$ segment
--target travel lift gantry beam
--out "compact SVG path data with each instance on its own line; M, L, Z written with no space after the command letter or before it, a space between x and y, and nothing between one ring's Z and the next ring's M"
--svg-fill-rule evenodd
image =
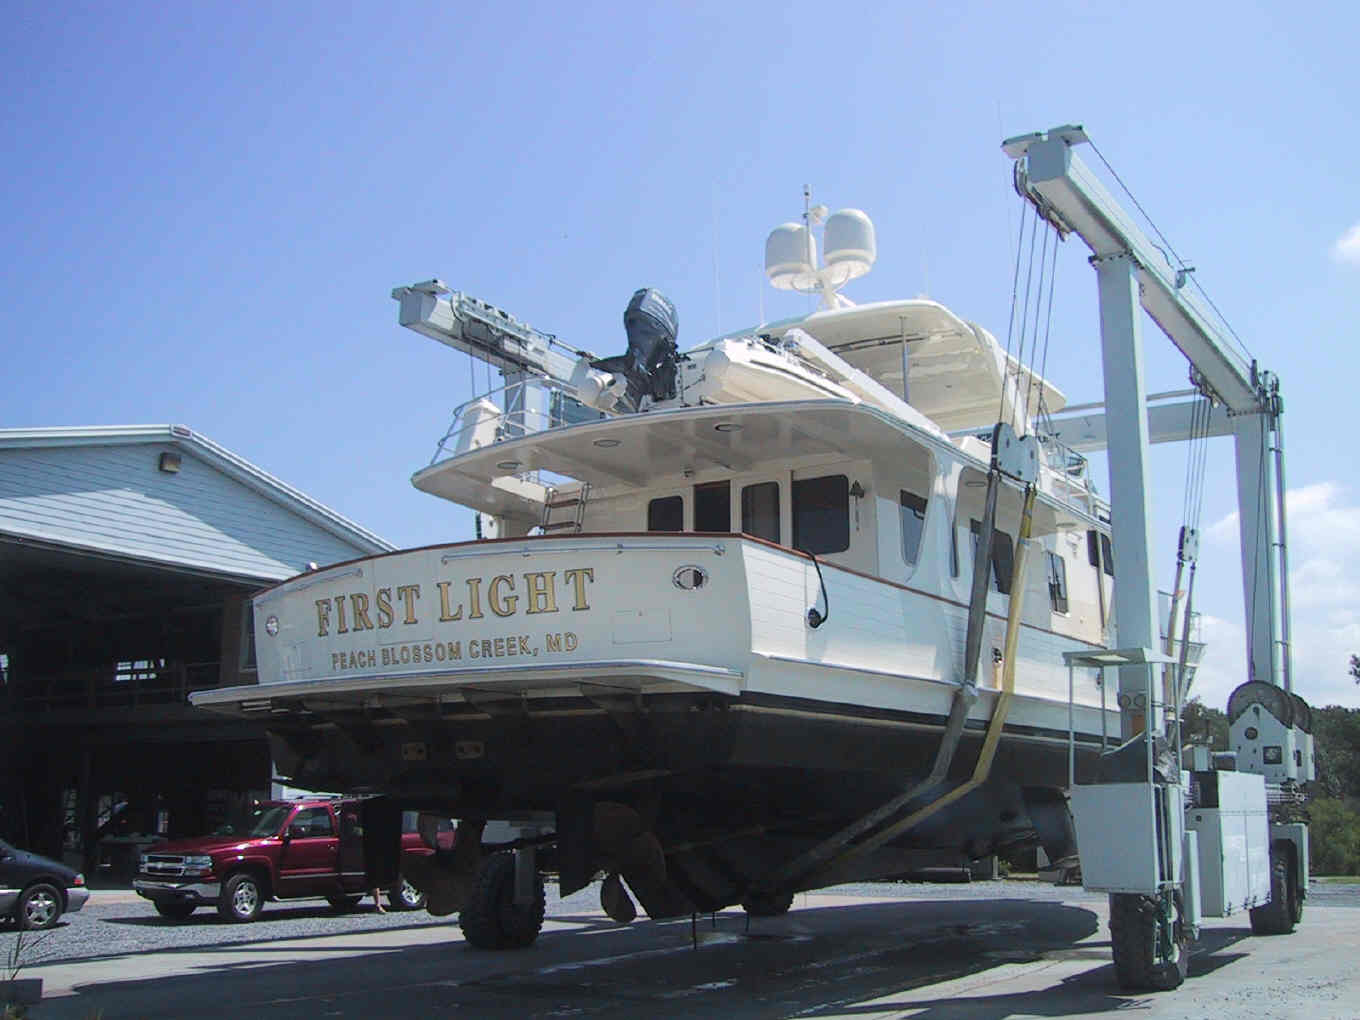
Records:
M1189 361L1198 390L1225 408L1210 432L1235 436L1250 681L1238 690L1285 688L1279 720L1264 719L1257 703L1252 721L1292 723L1284 494L1283 442L1278 381L1232 351L1224 335L1185 289L1188 270L1173 268L1073 150L1089 140L1080 126L1069 125L1006 140L1002 149L1016 161L1016 187L1061 234L1076 233L1090 246L1098 283L1105 413L1057 419L1059 437L1107 440L1114 564L1114 601L1119 649L1103 654L1065 656L1069 669L1118 667L1123 748L1102 760L1099 784L1070 786L1085 888L1110 893L1112 942L1118 979L1125 988L1169 988L1180 985L1199 919L1250 907L1255 931L1292 930L1307 883L1307 831L1301 824L1267 825L1266 776L1213 771L1203 753L1193 767L1197 790L1213 787L1212 804L1194 804L1178 746L1164 752L1168 708L1179 712L1179 695L1168 696L1152 674L1172 663L1161 651L1152 558L1150 441L1187 437L1190 404L1153 408L1156 435L1150 429L1143 361L1140 308L1147 311ZM1242 763L1285 783L1311 777L1289 734L1279 744L1292 752ZM1235 813L1235 837L1247 836L1241 854L1230 852L1223 825ZM1120 770L1115 756L1134 759L1135 768Z

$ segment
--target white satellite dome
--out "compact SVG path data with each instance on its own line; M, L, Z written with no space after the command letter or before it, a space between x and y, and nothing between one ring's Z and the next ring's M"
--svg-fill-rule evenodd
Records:
M835 270L829 275L832 286L839 286L868 272L876 260L876 239L874 227L869 217L861 210L848 207L829 216L824 229L825 261L827 268Z
M772 230L767 238L765 253L765 271L770 282L776 289L799 290L806 291L816 287L816 241L806 226L795 222L788 222Z

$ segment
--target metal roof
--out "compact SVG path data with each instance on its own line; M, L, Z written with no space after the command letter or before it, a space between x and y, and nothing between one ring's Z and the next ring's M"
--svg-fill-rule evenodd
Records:
M156 424L152 425L73 426L0 429L0 449L168 443L181 447L226 475L336 537L371 553L395 551L396 546L210 439L182 424Z

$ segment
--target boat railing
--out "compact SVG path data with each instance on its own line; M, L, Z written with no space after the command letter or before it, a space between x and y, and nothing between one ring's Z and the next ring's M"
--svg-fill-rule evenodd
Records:
M430 463L477 448L520 438L532 434L609 416L602 412L578 403L571 387L553 380L536 378L508 383L474 396L454 407L449 427L439 440Z
M1091 473L1088 459L1078 452L1063 444L1054 435L1038 432L1045 469L1045 478L1050 482L1052 496L1094 515L1103 503L1096 489Z

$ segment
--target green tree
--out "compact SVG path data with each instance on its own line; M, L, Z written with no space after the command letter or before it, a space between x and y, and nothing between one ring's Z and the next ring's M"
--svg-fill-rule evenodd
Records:
M1360 813L1349 807L1342 800L1334 798L1320 798L1312 801L1308 808L1310 821L1309 830L1310 872L1323 875L1360 875Z
M1360 655L1352 654L1350 658L1350 662L1349 671L1351 676L1357 684L1360 684Z
M1315 750L1315 793L1325 797L1360 801L1360 710L1332 705L1313 709L1312 715Z
M1184 704L1182 714L1182 742L1187 744L1193 742L1202 743L1207 741L1211 749L1217 751L1228 749L1228 722L1225 712L1204 705L1198 696L1193 696Z

